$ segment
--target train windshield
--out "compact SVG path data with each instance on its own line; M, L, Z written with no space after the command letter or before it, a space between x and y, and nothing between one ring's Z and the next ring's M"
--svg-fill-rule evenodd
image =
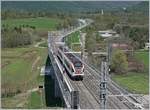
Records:
M76 62L74 65L74 66L79 68L82 67L82 63L80 62Z

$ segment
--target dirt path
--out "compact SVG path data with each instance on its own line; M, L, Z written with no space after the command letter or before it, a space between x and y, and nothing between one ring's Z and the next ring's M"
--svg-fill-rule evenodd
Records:
M31 71L33 71L35 69L36 65L40 59L40 56L38 56L34 62L33 62Z
M39 88L34 88L27 91L28 92L17 94L19 95L13 96L16 98L21 98L22 96L23 100L21 101L19 101L21 102L17 104L16 107L23 107L27 102L27 98L30 94L31 93L39 90L37 89ZM23 99L23 97L24 97L24 98Z
M45 42L45 39L42 39L42 41L38 42L34 45L34 47L45 48L45 47L38 46L40 45L40 44Z
M21 93L13 97L20 99L22 98L21 102L20 100L19 103L15 106L18 107L24 107L24 106L27 102L28 99L27 99L30 94L31 93L39 90L37 89L39 88L32 88L34 89L30 89L23 93ZM37 64L40 59L40 56L38 56L34 61L32 64L32 67L31 72L36 69L37 68L35 68Z

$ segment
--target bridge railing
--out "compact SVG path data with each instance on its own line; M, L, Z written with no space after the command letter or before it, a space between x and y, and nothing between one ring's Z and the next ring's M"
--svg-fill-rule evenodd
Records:
M79 96L78 91L76 91L70 82L64 74L64 70L63 72L64 69L57 58L58 57L54 54L54 50L51 48L52 46L53 45L49 44L49 50L48 48L49 52L49 55L55 72L55 77L58 82L63 98L66 104L67 108L79 108L79 103L78 99L79 101Z
M64 69L57 58L56 53L57 53L56 44L55 45L56 40L55 40L58 35L62 40L65 36L66 36L85 27L91 23L94 22L87 19L87 23L81 26L71 27L67 29L59 30L61 31L56 31L56 33L54 32L48 32L48 45L49 55L54 69L56 78L58 82L59 86L61 90L62 95L68 109L69 108L79 108L79 91L75 90L69 80L70 79L66 79L69 78L64 75L64 71L63 71Z

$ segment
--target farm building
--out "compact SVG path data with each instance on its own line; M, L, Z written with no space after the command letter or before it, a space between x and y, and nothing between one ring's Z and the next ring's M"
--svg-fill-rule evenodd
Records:
M105 30L103 31L98 31L99 35L104 38L119 37L119 33L118 35L115 31L111 30Z

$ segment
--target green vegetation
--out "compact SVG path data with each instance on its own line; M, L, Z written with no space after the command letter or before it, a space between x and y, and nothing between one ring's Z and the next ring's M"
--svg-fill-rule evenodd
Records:
M31 18L17 19L12 19L2 20L2 26L3 24L7 25L7 26L12 28L13 27L18 27L22 25L23 26L24 25L25 26L29 25L27 26L33 26L37 29L52 30L56 29L56 27L58 24L58 23L62 22L58 19L54 18L38 17L40 18Z
M2 34L2 48L16 47L28 45L32 43L33 39L32 37L31 39L31 31L27 31L23 30L20 26L19 28L15 27L14 29L9 29L5 27L2 27L2 32L1 30Z
M44 65L47 55L47 48L36 48L31 45L41 40L41 36L47 38L47 31L51 31L78 25L76 18L89 18L94 20L94 23L84 29L83 29L86 34L85 48L88 53L88 59L90 63L95 67L100 68L101 56L92 55L92 52L99 51L106 51L106 42L96 34L98 31L108 29L115 29L119 33L123 32L126 38L115 39L117 43L125 39L129 42L132 42L132 46L136 49L143 48L146 42L148 42L148 10L148 2L118 2L116 6L116 2L100 2L96 1L91 3L92 2L81 3L83 2L63 2L59 3L46 1L48 2L20 2L2 1L2 31L2 53L1 74L2 107L5 108L14 108L22 106L22 108L42 108L41 93L37 91L27 95L26 92L34 88L37 88L39 84L44 84L45 88L45 105L48 107L54 107L58 106L62 108L63 104L60 98L54 98L54 80L50 77L40 77L40 67ZM133 72L129 72L126 74L121 74L127 72L127 67L126 56L120 53L114 57L113 62L113 67L118 74L114 74L112 77L117 83L123 86L132 92L139 93L148 93L148 74L145 72L137 73ZM79 32L75 32L68 36L65 41L69 47L76 51L80 51ZM136 59L144 63L147 70L149 67L148 52L135 52L134 55ZM127 18L127 26L122 26L124 20L124 14ZM38 45L42 47L47 47L47 42L44 42ZM122 7L127 7L126 12L123 12ZM104 15L100 14L102 9L104 9ZM128 6L134 6L134 7L128 8ZM81 12L79 13L71 13L73 12Z
M40 69L45 63L47 55L47 49L45 48L40 48L28 47L26 48L8 48L2 49L2 64L1 73L2 81L1 79L2 95L2 99L4 100L2 103L2 107L9 107L13 98L13 96L17 95L19 93L23 93L30 89L38 87L39 81ZM13 102L12 107L16 107L16 106ZM11 102L9 103L4 103L6 102ZM24 99L22 100L26 100L28 99ZM18 100L20 100L19 98Z
M80 41L80 34L78 30L77 32L75 32L66 37L65 41L69 48L72 48L74 50L80 50L80 44L79 39Z
M128 71L128 64L126 55L120 50L115 50L112 56L112 58L111 67L112 71L116 71L114 72L119 74L120 72L120 74L125 73Z
M134 2L126 1L118 2L120 1L115 2L111 1L92 1L92 4L91 1L84 1L86 2L78 1L70 1L72 2L63 1L59 2L55 1L43 1L33 2L35 1L29 2L24 2L16 1L18 2L6 1L2 1L2 10L11 10L13 9L19 11L17 10L26 11L28 10L31 13L28 15L32 16L31 12L39 12L39 14L44 16L45 15L49 12L57 13L61 11L62 11L62 13L70 12L71 13L88 12L90 13L95 12L100 13L101 9L106 10L106 12L111 11L122 11L122 7L132 7L133 6L136 7L132 9L138 9L138 11L146 8L148 11L148 5L146 5L139 4L142 2L138 1ZM145 4L148 4L148 1L144 1L147 3ZM137 5L141 5L140 6L137 7ZM144 9L143 11L145 11Z
M79 31L75 32L66 37L66 39L65 39L67 44L70 45L68 44L75 43L79 43L80 35Z
M78 51L76 52L81 51L81 44L72 44L72 50L74 51Z
M145 63L143 64L147 67L145 68L149 68L149 52L147 51L138 51L134 53L135 58L143 63Z
M148 94L149 92L149 75L146 73L135 73L129 72L128 74L122 75L115 75L112 77L113 79L114 80L119 84L131 92L135 93L139 93Z
M48 18L45 17L41 18L32 18L16 19L12 19L2 20L2 48L7 48L18 47L32 44L34 42L40 41L42 36L46 37L45 36L47 37L47 31L53 30L57 30L56 29L59 23L61 23L62 20L54 18Z
M146 44L149 40L148 41L149 35L149 31L148 27L140 27L136 26L138 27L127 28L129 29L129 32L126 33L128 33L127 37L128 35L129 37L132 41L133 47L136 49L143 49L145 46L145 42Z
M112 77L116 82L124 87L128 90L132 92L139 93L148 94L149 92L149 75L147 71L145 72L128 72L127 74L123 75L113 75L113 77ZM136 51L134 54L135 58L137 58L137 60L143 62L146 67L146 69L149 69L149 52L147 51Z
M32 92L31 95L30 94L28 101L29 99L28 105L29 109L35 109L42 108L43 104L42 106L43 101L42 103L42 99L41 95L43 95L39 92Z

